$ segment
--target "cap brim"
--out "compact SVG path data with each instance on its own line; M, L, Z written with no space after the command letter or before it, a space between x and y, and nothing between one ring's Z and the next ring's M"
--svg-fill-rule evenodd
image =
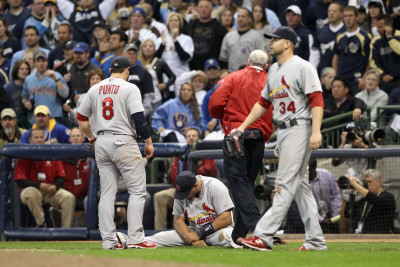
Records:
M190 191L186 192L183 192L179 191L176 189L174 196L174 198L178 200L182 200L186 198L190 193Z
M264 34L263 36L268 39L276 38L281 39L282 39L282 38L274 34L268 35L269 34Z

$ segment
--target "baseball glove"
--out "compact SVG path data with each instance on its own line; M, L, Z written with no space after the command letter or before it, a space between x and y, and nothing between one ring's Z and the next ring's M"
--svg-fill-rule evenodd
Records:
M232 158L234 157L238 158L244 156L245 152L244 151L244 136L242 132L237 130L238 129L233 129L229 135L224 138L224 142L227 149L227 153L228 157Z

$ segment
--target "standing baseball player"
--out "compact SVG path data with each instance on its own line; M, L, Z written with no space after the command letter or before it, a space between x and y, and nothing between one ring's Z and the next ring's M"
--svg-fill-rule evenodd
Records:
M296 201L305 227L306 243L296 250L327 250L326 243L317 216L317 206L311 189L308 182L308 163L311 151L320 148L322 138L320 130L323 114L323 99L321 85L315 68L308 62L294 55L293 51L297 40L297 34L290 28L282 26L278 28L271 36L263 35L267 38L272 38L270 45L271 55L277 59L277 63L273 64L270 69L266 85L259 100L254 106L250 114L238 129L242 133L246 128L263 115L270 105L273 104L273 118L278 127L277 131L279 152L280 152L279 164L275 186L276 191L272 207L268 211L259 221L255 229L253 238L239 238L238 242L247 247L262 251L270 251L273 246L273 236L281 224L293 199Z
M146 177L145 170L146 159L153 156L154 150L146 121L144 115L144 110L139 89L134 85L127 82L130 64L127 58L119 56L112 59L110 71L111 76L90 88L78 110L77 119L84 134L88 137L91 144L95 144L95 156L100 175L101 193L99 205L99 225L103 249L122 249L126 247L118 241L114 221L114 206L119 176L122 176L127 186L129 194L129 200L127 217L128 225L128 233L127 248L156 248L156 245L144 240L144 234L142 222L146 191ZM141 136L145 141L144 151L147 158L143 159L136 141L136 136ZM92 114L96 124L97 136L93 133L88 119Z
M174 219L174 226L175 230L160 232L146 238L146 240L162 247L191 245L194 246L230 246L230 239L232 231L232 220L231 211L234 207L233 203L229 195L228 189L222 182L215 178L195 174L189 171L182 171L176 178L176 187L173 211ZM124 234L118 232L117 235L123 244L126 238ZM189 220L189 226L186 224L185 219Z

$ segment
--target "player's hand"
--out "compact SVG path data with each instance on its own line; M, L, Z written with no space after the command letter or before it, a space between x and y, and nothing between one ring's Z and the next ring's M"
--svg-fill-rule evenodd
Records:
M156 86L160 91L164 91L166 88L166 84L162 83L158 84Z
M197 240L199 241L195 241L190 244L193 246L197 246L201 247L204 246L208 246L205 242L204 240Z
M326 217L322 220L321 224L332 224L331 218Z
M359 121L361 119L361 115L362 113L361 109L357 108L355 108L353 112L353 120L355 121Z
M152 143L145 143L144 152L146 159L148 159L152 157L153 157L154 152L154 148Z
M196 241L200 240L200 238L197 234L196 232L191 232L187 233L184 237L184 239L186 243L191 244Z
M55 185L50 185L47 190L47 193L51 196L52 196L56 193L57 189Z
M314 131L311 135L310 140L310 147L312 150L316 150L317 149L321 146L322 140L322 136L320 132L315 132L314 134Z

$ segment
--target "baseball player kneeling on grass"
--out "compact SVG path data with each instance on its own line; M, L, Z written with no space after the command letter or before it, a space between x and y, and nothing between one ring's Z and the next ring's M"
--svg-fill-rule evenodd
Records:
M101 193L99 205L99 223L103 249L146 248L156 248L155 244L145 241L142 221L146 192L146 175L145 170L146 159L152 157L154 150L144 113L140 91L136 86L127 82L130 63L127 58L119 56L112 59L110 71L111 76L90 88L78 110L77 118L81 129L95 148L95 156L100 175ZM129 198L127 218L128 224L128 235L127 244L121 244L116 235L116 229L114 223L114 205L120 174L128 187ZM136 136L141 136L145 142L144 151L147 158L143 159L136 140ZM94 136L88 119L92 114L96 127L98 137Z
M215 178L197 175L189 171L182 171L176 178L176 190L173 210L175 230L167 231L163 231L145 238L149 242L153 243L160 247L181 246L187 245L198 246L224 246L229 247L232 229L232 218L231 211L234 207L227 188L222 182ZM127 237L122 233L116 233L123 244ZM189 227L185 222L186 217L189 222Z

